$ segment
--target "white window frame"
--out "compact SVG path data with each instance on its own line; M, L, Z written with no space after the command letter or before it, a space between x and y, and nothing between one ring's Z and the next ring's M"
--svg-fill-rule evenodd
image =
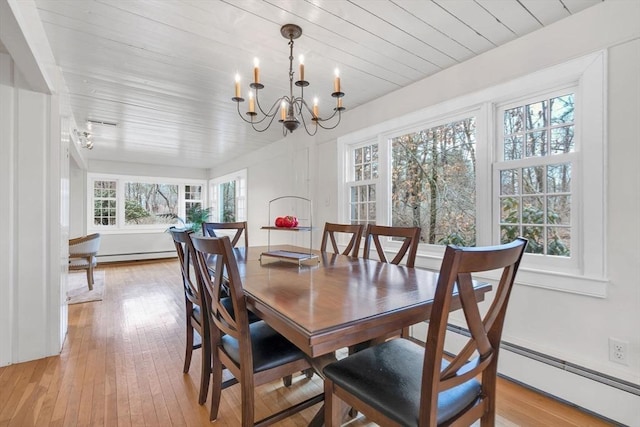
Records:
M476 158L477 164L476 203L477 245L499 244L497 228L495 165L499 160L497 123L502 123L502 118L497 116L498 106L523 98L532 98L538 93L547 93L563 87L575 87L576 105L575 129L576 149L572 173L572 191L577 200L572 200L572 214L576 214L576 222L572 224L572 252L576 251L575 262L569 263L540 261L540 255L525 254L519 273L518 283L526 285L598 297L606 297L607 274L606 265L606 155L607 151L606 128L606 51L600 51L476 92L446 101L424 109L338 138L338 185L339 221L348 221L348 187L346 183L350 149L375 139L379 142L379 176L381 184L376 193L378 205L377 220L379 224L388 224L390 220L390 180L388 175L390 146L386 142L392 137L431 127L458 115L462 116L472 111L476 111ZM439 269L444 247L420 244L417 266Z
M220 222L219 189L220 185L232 181L236 181L235 191L236 213L236 222L246 221L247 217L247 169L243 169L238 171L218 177L209 180L209 196L211 211L211 218L212 222Z
M200 185L202 188L202 207L206 206L206 195L207 182L203 180L142 176L94 173L88 173L87 176L88 183L87 188L87 208L88 228L89 232L98 232L106 234L121 234L134 233L163 232L173 224L135 224L127 225L125 222L125 212L124 191L125 183L131 182L157 184L160 183L174 185L178 185L178 204L179 208L178 217L184 220L186 215L185 208L185 186L190 185ZM117 204L116 225L112 226L94 225L94 211L93 206L94 198L93 191L94 181L116 181L116 198ZM174 225L181 226L180 221L177 219Z

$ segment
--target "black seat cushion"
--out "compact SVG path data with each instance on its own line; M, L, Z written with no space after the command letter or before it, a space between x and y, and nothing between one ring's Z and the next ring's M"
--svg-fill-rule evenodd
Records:
M323 371L334 383L368 404L390 418L405 426L417 426L418 422L424 353L424 348L405 339L395 339L373 347L366 349L326 366ZM440 393L438 400L438 409L437 420L438 424L445 422L477 399L481 391L481 384L474 379ZM447 365L447 361L443 361L443 367Z
M251 338L254 372L259 372L273 368L305 357L304 353L284 337L274 330L263 321L259 321L249 325ZM227 354L238 364L240 361L240 357L238 341L229 335L222 336L222 346Z

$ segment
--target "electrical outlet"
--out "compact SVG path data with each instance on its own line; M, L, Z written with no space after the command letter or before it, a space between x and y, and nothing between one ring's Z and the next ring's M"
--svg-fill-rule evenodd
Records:
M628 342L624 341L615 338L609 337L609 360L620 364L627 365Z

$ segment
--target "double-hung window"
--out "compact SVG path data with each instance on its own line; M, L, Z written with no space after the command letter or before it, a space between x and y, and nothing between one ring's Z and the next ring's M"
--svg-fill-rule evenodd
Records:
M247 203L247 171L245 169L210 180L210 197L212 209L211 216L213 222L234 222L245 221L247 217L246 207Z
M339 219L344 222L401 226L418 226L422 228L417 264L424 267L438 268L445 245L479 246L496 245L523 236L530 241L519 274L520 283L602 297L606 293L605 232L605 167L606 53L598 52L486 89L450 100L338 138ZM396 242L388 241L384 244L393 247Z
M571 207L579 202L572 177L577 169L576 140L575 136L576 88L571 87L545 96L538 96L528 100L501 106L497 110L496 119L500 119L498 153L495 169L497 175L496 196L500 240L503 244L521 235L529 240L526 252L534 254L562 257L569 260L572 256L572 238L576 233L575 225L577 209Z

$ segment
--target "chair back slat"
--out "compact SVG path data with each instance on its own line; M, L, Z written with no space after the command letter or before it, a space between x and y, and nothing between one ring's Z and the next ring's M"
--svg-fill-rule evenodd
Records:
M364 229L364 225L352 224L345 224L325 223L320 249L323 253L327 251L327 244L330 243L334 253L340 253L335 234L338 233L350 234L351 236L346 248L342 252L343 255L349 255L354 257L358 256L359 249L362 236Z
M365 232L365 244L363 258L369 258L372 244L375 247L378 258L381 262L396 264L400 264L406 254L406 267L414 267L421 231L421 227L393 227L369 224ZM389 237L397 239L403 239L403 243L391 261L388 261L380 237Z
M498 246L478 248L464 248L448 246L445 251L429 323L423 368L422 388L420 408L420 425L436 425L438 393L456 386L481 375L482 383L482 395L495 400L495 374L503 325L510 294L519 265L527 243L527 239L519 238L510 243ZM471 337L463 348L453 358L446 367L442 369L447 322L453 298L457 291ZM478 273L502 269L501 277L495 289L495 297L483 317L473 292L472 273ZM490 375L482 375L487 370ZM475 355L475 359L468 360Z
M183 282L185 297L194 304L201 306L201 299L196 277L191 274L195 253L190 235L192 232L189 230L180 230L173 227L169 229L172 236L180 264Z
M231 241L232 247L236 247L242 236L244 233L244 246L248 248L248 240L247 221L241 222L230 222L222 223L206 222L202 224L203 235L213 237L221 237L215 234L215 230L236 230L235 234L232 236Z

